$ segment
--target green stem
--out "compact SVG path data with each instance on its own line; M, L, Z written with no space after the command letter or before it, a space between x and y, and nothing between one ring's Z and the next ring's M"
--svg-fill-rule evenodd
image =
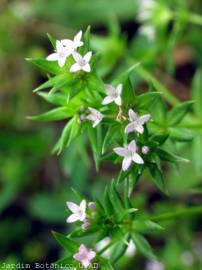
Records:
M157 222L163 221L170 220L177 218L186 217L195 215L200 214L202 214L202 206L195 206L193 207L187 208L175 211L176 212L170 212L163 214L152 217L151 220Z

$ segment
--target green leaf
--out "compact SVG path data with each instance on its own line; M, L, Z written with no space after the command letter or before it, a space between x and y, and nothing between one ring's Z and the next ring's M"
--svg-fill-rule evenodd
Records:
M109 195L109 196L114 209L117 213L119 217L121 217L123 212L125 208L124 209L124 204L119 193L118 192L115 186L115 182L113 180L110 186Z
M137 99L136 103L139 108L142 109L149 111L156 103L159 98L160 93L156 92L150 92L137 96L136 100Z
M106 214L109 216L113 215L114 211L113 205L112 205L109 194L109 190L108 186L105 187L104 196L104 201Z
M52 93L38 92L37 95L38 95L44 99L46 101L52 104L60 106L66 106L68 102L68 97L66 95L57 93Z
M32 59L28 58L25 60L29 61L47 73L56 74L54 75L62 73L62 71L63 69L59 67L57 62L53 61L48 61L44 59Z
M54 121L66 119L71 116L71 112L69 115L68 111L68 108L66 107L58 107L60 108L56 108L42 114L34 116L32 116L26 117L31 120L44 121Z
M173 127L169 129L170 133L170 138L171 138L178 141L183 142L188 142L192 140L193 140L194 136L194 133L189 129L178 127Z
M157 164L153 163L149 163L148 165L150 174L151 174L152 178L153 181L162 192L166 193L166 190L164 178L162 172L158 167Z
M52 88L51 91L53 92L57 90L61 87L65 85L69 82L70 79L68 75L67 77L67 74L61 74L50 78L49 80L42 84L40 86L33 90L33 92L37 92L44 89L48 88Z
M47 34L48 38L50 41L54 49L55 47L56 49L56 39L53 37L51 37L53 36L48 33Z
M157 153L160 159L166 161L175 163L176 162L188 162L190 161L186 159L179 156L173 154L165 150L161 149L157 149Z
M102 138L101 129L101 125L99 125L95 128L94 128L90 126L88 128L88 133L91 146L93 154L96 167L97 172L99 168L99 164L101 159L101 150L102 146L101 142Z
M54 231L52 233L55 238L60 245L66 250L70 253L73 254L78 250L78 243L70 239L64 235Z
M197 116L202 117L202 71L200 70L198 70L195 74L192 84L192 97L194 101L194 110Z
M151 247L147 240L142 235L138 233L134 233L133 231L132 235L132 239L137 248L143 255L152 260L157 260L157 259L154 253L153 252Z
M193 101L187 101L185 102L184 102L175 106L168 114L167 117L168 125L170 126L174 126L180 123L185 116L189 111L193 104Z
M120 241L115 245L114 245L112 249L110 254L110 258L109 258L112 263L114 263L118 260L124 255L126 250L128 246L125 242L126 241Z
M53 152L58 154L62 153L61 152L64 148L69 146L72 141L78 134L80 129L80 125L78 123L78 117L76 116L74 116L66 125L63 130L60 138L58 142L54 148Z
M162 227L158 224L152 221L147 219L144 219L140 218L142 219L137 219L133 221L133 228L135 232L142 233L153 233L155 231L163 230L163 227Z
M80 52L81 50L81 54L83 54L87 53L90 49L90 26L88 26L84 34L83 35L83 39L84 45L81 47Z

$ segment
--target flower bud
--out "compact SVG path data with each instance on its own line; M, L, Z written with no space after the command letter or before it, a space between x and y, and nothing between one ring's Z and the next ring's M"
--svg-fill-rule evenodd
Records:
M84 231L86 231L89 227L90 224L88 220L86 220L81 226Z
M96 206L94 202L90 202L88 205L88 206L91 210L96 211Z
M150 152L150 148L147 146L143 146L142 149L142 153L146 155L147 154Z

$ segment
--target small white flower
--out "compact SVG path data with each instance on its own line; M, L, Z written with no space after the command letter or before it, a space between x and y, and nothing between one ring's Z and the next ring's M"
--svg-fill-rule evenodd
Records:
M66 221L68 222L66 223L72 223L76 221L84 221L86 218L86 201L84 200L82 200L80 204L81 205L78 205L72 202L67 202L67 206L71 211L73 214L68 217Z
M125 131L126 134L130 133L134 131L135 131L141 134L144 132L144 128L143 125L147 122L148 122L151 116L152 115L148 114L138 117L136 113L131 109L129 111L129 119L131 123L126 126Z
M149 153L150 149L148 146L143 146L142 149L141 149L143 154L145 154L145 155Z
M80 248L79 246L79 250L73 257L74 259L80 262L81 262L81 263L84 268L88 268L91 262L91 260L93 260L95 258L96 254L93 250L89 249L87 249L85 245L81 244Z
M144 162L141 156L136 152L137 150L137 148L135 140L133 140L125 147L118 147L113 149L116 154L120 156L124 157L122 164L122 170L125 171L129 168L132 162L139 164L144 164Z
M89 107L88 109L89 109L91 113L90 114L86 116L86 120L87 119L93 122L93 128L97 126L102 120L104 116L103 115L102 113L101 113L97 110L93 108Z
M61 40L62 45L66 48L69 53L71 54L79 47L83 46L84 43L81 41L82 35L82 31L80 31L74 36L73 40L67 39L65 39Z
M73 64L70 69L70 72L74 73L79 71L82 70L86 72L90 72L91 70L91 68L89 62L92 56L92 52L91 51L87 53L82 57L78 52L73 52L73 57L76 62L76 63Z
M62 44L61 41L57 40L56 43L56 48L55 52L51 54L48 56L47 56L46 60L51 61L58 61L59 66L62 67L64 66L67 58L70 54L65 48Z
M108 95L105 97L102 103L104 105L106 105L112 102L114 102L119 106L121 106L122 103L121 96L123 86L122 84L118 84L116 88L111 85L107 84L105 85L106 87L106 91Z
M155 37L155 28L151 25L144 25L139 28L139 33L145 36L146 36L149 41L154 41Z
M138 15L138 19L141 23L142 22L151 18L152 9L154 8L155 4L156 3L152 0L140 0L140 6Z

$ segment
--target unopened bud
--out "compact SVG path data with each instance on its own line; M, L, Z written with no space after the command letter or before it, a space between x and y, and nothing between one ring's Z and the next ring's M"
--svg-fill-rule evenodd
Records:
M143 146L142 149L142 153L146 155L147 154L149 153L150 149L148 146Z
M86 220L81 226L84 231L86 231L89 227L90 224L89 221Z
M90 202L88 205L88 206L91 210L96 211L96 206L94 202Z

